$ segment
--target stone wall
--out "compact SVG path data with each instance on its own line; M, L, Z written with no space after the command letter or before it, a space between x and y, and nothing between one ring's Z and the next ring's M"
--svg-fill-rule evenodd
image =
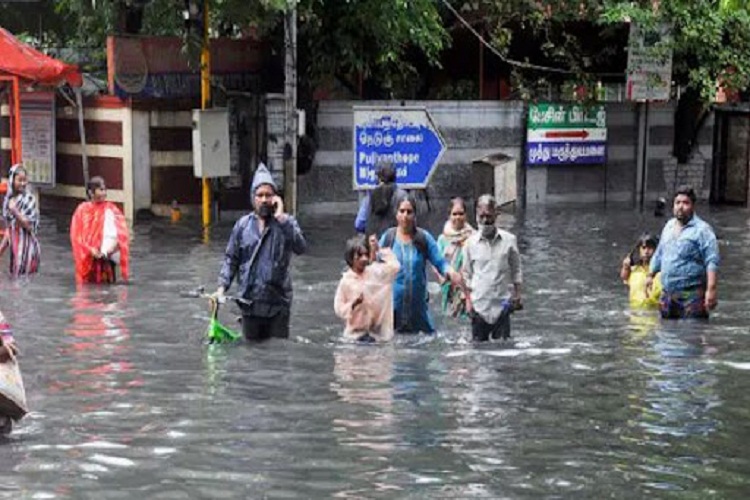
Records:
M458 195L470 197L472 192L470 164L472 160L490 153L501 152L519 159L518 166L519 198L524 192L527 204L597 202L607 201L636 202L643 186L646 200L670 195L676 185L689 182L704 199L709 195L712 162L713 116L708 119L699 135L699 145L688 164L678 165L672 155L674 124L674 103L649 104L646 160L644 169L643 130L645 123L644 105L630 103L608 103L608 160L606 166L556 166L525 168L521 162L525 133L525 103L515 101L324 101L320 105L317 118L318 149L312 171L299 179L299 202L302 210L310 212L354 210L359 195L352 188L352 149L353 105L400 106L423 106L429 111L448 146L428 189L431 200L443 200Z
M421 106L427 109L445 141L448 149L442 157L428 189L429 198L438 204L454 196L470 196L472 189L470 164L473 160L495 152L501 152L520 159L524 138L524 106L523 102L497 101L322 101L319 107L317 119L317 133L318 147L313 168L309 173L299 178L298 197L301 210L308 212L354 210L359 194L353 190L353 154L352 147L353 105L386 106Z
M674 111L677 103L656 105L652 104L649 122L649 147L647 177L647 193L652 196L656 195L669 197L677 187L683 184L687 184L693 187L700 198L708 199L711 187L711 174L713 159L713 143L714 117L713 113L705 122L698 135L698 143L690 158L686 164L678 164L676 160L672 155L674 127Z

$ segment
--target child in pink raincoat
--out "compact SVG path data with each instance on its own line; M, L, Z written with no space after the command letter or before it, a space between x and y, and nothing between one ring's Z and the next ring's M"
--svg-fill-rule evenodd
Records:
M348 240L345 255L345 259L349 268L344 273L339 283L334 302L334 312L346 322L344 334L345 339L372 342L385 342L391 340L394 334L393 323L393 284L400 268L397 258L389 248L378 249L377 240L372 236L368 244L363 235Z

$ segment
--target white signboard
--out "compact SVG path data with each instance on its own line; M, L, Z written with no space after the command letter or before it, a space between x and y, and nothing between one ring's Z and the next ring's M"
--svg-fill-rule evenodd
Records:
M266 163L277 186L284 186L284 151L285 129L285 99L283 94L267 94L265 103L266 109L266 134L267 138L266 151Z
M647 32L643 30L635 23L631 23L628 51L627 72L627 99L634 101L666 101L670 99L672 75L672 39L670 26L665 24L658 26L652 30Z
M55 133L55 98L54 93L40 92L23 93L21 97L21 120L22 160L30 182L37 186L46 187L54 187L55 183L56 138Z

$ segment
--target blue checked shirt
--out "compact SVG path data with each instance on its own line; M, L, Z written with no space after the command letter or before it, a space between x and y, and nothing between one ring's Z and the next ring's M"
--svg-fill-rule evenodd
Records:
M661 272L661 279L664 290L670 293L699 287L705 287L707 283L707 271L717 271L720 259L716 237L710 225L701 219L696 214L692 218L678 234L679 227L676 218L667 222L662 232L659 244L651 260L650 267L651 273Z

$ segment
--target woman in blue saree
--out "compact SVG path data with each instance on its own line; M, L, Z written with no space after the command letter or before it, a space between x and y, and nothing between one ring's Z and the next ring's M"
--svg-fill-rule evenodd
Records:
M433 333L435 329L429 312L426 269L428 261L441 276L460 286L462 282L459 274L453 270L443 257L433 236L416 225L416 202L406 195L398 201L396 216L397 226L386 231L380 239L380 247L391 247L401 266L394 285L394 327L398 333L415 333L420 332Z

